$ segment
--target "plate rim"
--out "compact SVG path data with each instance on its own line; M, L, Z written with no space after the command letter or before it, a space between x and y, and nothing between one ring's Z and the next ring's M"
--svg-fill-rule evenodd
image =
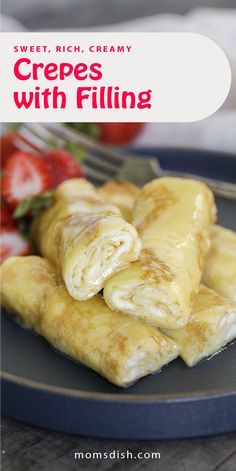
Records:
M184 151L185 152L205 154L209 154L215 155L219 157L230 158L236 159L236 152L230 151L219 150L200 148L196 147L180 146L167 146L163 145L153 146L155 145L149 146L145 145L143 146L139 146L135 144L135 145L128 147L121 147L121 149L127 150L138 154L142 153L142 151L149 153L148 154L153 151L175 151L180 152Z
M174 402L178 403L183 402L189 402L203 400L216 399L236 396L236 388L232 388L210 389L204 392L183 393L155 394L125 394L121 395L117 393L108 393L85 391L60 386L56 386L21 377L5 371L1 371L1 379L11 384L29 389L30 388L42 393L56 394L62 396L68 396L79 399L96 400L100 402L106 401L120 403L150 403L163 403Z

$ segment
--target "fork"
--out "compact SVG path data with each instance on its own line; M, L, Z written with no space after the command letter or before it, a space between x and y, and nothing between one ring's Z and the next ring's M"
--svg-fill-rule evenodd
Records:
M202 181L208 185L216 195L231 199L236 200L236 184L204 177L187 173L166 170L162 169L157 157L145 157L140 155L135 157L133 153L121 152L115 148L102 144L63 123L22 123L18 132L27 142L21 143L25 150L29 149L30 143L40 151L44 151L50 147L55 140L60 147L64 147L68 142L72 142L83 148L86 152L83 168L86 176L90 181L96 185L100 185L111 179L124 178L140 186L154 178L170 176L176 176L184 178L195 178Z

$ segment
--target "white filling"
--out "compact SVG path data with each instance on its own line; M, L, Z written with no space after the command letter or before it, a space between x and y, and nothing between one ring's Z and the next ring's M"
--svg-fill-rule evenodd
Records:
M143 284L130 283L120 288L115 286L113 288L111 298L111 305L116 309L127 312L133 313L134 315L140 313L145 315L145 311L157 319L164 319L168 314L167 309L164 307L167 306L173 316L178 316L178 307L172 304L169 296L159 291L157 287L153 286L148 286ZM159 306L160 302L164 306Z
M73 297L80 297L84 299L92 296L102 288L105 280L119 269L125 268L129 262L137 258L141 248L141 244L139 238L135 243L133 234L126 231L121 231L111 237L111 233L107 237L103 237L102 240L94 240L83 254L78 256L68 273L66 283L69 291ZM72 279L74 283L70 283Z

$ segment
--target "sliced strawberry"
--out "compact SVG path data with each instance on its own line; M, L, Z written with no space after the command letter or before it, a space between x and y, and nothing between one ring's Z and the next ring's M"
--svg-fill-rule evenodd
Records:
M1 215L0 213L1 219L0 218L1 224L1 226L9 226L11 227L15 225L14 221L12 217L12 214L10 210L6 205L1 203L1 208L0 206Z
M1 241L0 248L0 264L6 259L11 256L20 255L27 255L31 253L31 247L28 241L24 238L20 234L17 229L8 227L2 227L0 230L0 237Z
M44 162L32 154L23 152L16 152L9 159L4 167L4 172L2 180L2 193L4 198L10 207L14 207L25 198L29 196L41 194L50 187L51 181L48 170Z
M62 149L54 149L40 155L40 157L47 167L52 180L51 184L51 188L57 187L62 181L73 178L79 178L84 176L83 170L80 165L72 154L66 150Z
M32 151L38 151L34 144L30 143L27 139L16 132L11 132L4 134L0 137L1 155L1 168L3 168L6 163L11 156L16 152L22 150L22 147L25 147L25 145L32 147Z
M1 169L5 164L6 162L14 152L16 152L18 149L15 143L16 134L15 132L11 132L1 136L0 142L1 148Z

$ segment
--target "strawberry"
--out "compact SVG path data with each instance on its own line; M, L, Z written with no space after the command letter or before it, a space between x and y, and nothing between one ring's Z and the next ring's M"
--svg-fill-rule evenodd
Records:
M4 134L0 137L1 157L1 168L3 168L7 161L15 152L19 151L26 145L32 147L32 150L37 151L37 148L25 138L16 132L9 132L5 134Z
M0 264L6 259L11 256L18 255L27 255L31 253L31 247L28 241L24 238L20 234L17 229L9 227L2 227L0 230L0 237L1 241L0 248Z
M102 142L114 145L122 144L126 144L133 140L143 129L146 123L138 123L126 122L122 123L112 122L107 123L67 123L72 127L80 132L88 135L95 139L97 139Z
M46 164L48 170L52 180L51 184L51 188L57 187L62 181L73 178L79 178L85 176L80 165L77 161L73 154L64 149L58 149L56 148L44 153L40 155L41 160Z
M12 154L18 150L18 149L15 143L16 134L15 132L11 132L1 136L0 142L1 148L1 168L4 166L6 162Z
M43 161L29 153L21 152L15 152L9 159L3 169L2 186L2 193L4 198L10 207L14 207L25 198L29 196L41 194L50 187L51 181L49 173L47 168Z
M99 140L105 143L116 145L121 144L126 144L133 140L142 130L144 126L144 123L115 123L109 122L111 123L99 123L98 125L100 129L100 135Z
M1 203L1 217L0 222L1 220L1 226L10 226L10 227L14 226L14 221L12 217L12 214L10 210L6 205Z

